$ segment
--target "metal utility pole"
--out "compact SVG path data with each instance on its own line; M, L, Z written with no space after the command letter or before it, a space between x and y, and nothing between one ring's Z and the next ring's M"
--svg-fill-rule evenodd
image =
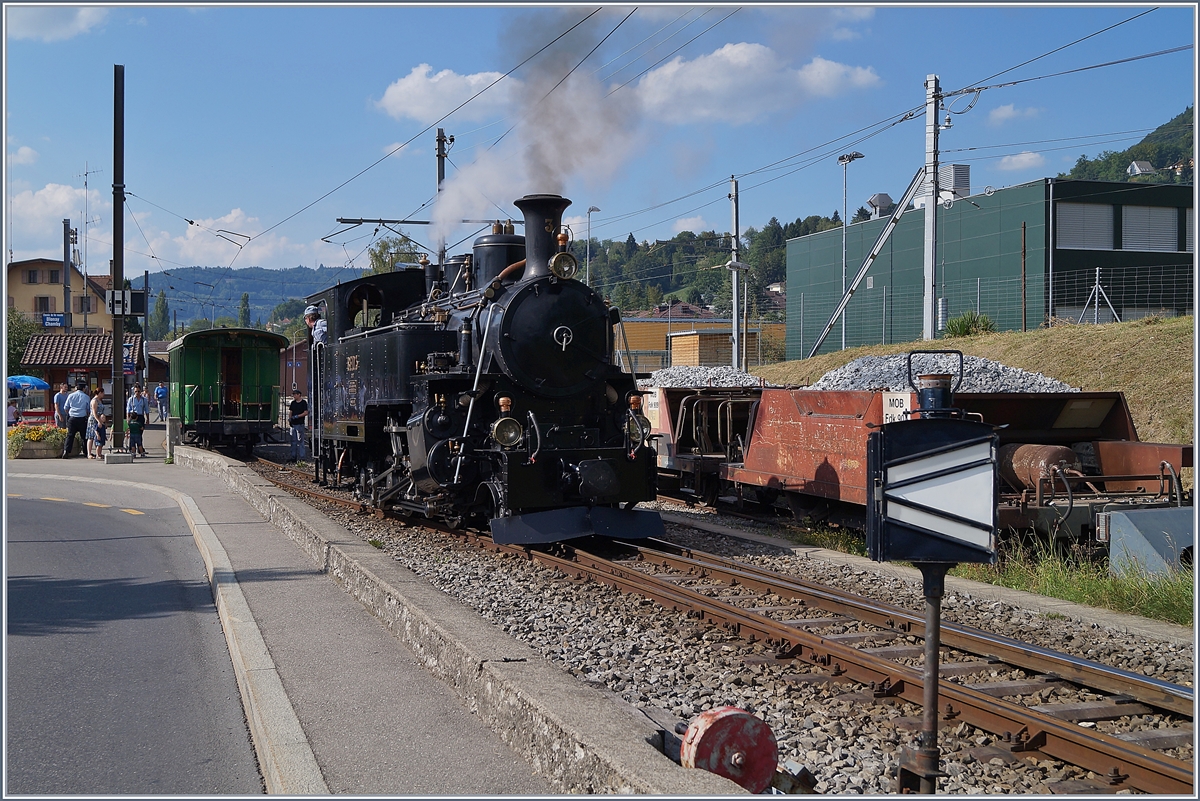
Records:
M939 125L937 116L940 106L941 95L938 75L929 74L925 83L926 95L926 153L925 174L926 182L924 258L923 338L927 340L935 339L936 311L937 306L936 293L937 209L939 199L938 162L938 141Z
M866 157L858 151L853 152L839 156L838 162L843 168L843 208L842 231L842 291L844 296L846 291L846 274L848 217L847 196L847 182L848 166L852 161ZM844 314L841 319L841 349L846 350L846 326Z
M123 240L124 162L124 65L114 65L114 174L112 187L113 197L113 239L112 288L118 297L123 297L124 281ZM124 317L125 311L123 301L119 310L114 300L113 318L112 395L113 408L112 445L115 450L123 447L124 433L125 394L123 364Z
M590 242L591 238L590 227L590 213L602 211L594 205L588 207L587 214L587 239L585 261L585 269L586 283L590 288Z
M74 233L70 227L70 221L67 217L63 222L63 246L64 250L63 269L64 314L63 323L64 333L69 333L71 325L71 290L70 286L71 268L71 247Z
M447 144L453 144L455 137L446 135L443 128L438 128L436 140L437 150L437 193L440 194L445 177L445 164L448 154ZM446 253L446 248L444 236L439 236L438 245L438 266L440 271L445 263Z
M740 336L738 321L739 299L739 279L737 265L739 261L739 241L740 237L738 199L738 183L735 176L731 176L731 191L729 196L732 202L732 233L731 246L732 314L732 367L739 370Z

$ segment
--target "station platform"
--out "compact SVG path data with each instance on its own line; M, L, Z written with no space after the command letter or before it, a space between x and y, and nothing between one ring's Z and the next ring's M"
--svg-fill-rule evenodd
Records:
M658 726L616 697L577 682L470 610L301 502L220 453L179 446L168 464L165 425L151 424L143 437L147 456L106 462L81 457L7 460L8 476L43 480L67 497L71 481L158 493L173 497L204 559L267 791L286 794L423 795L541 795L575 792L631 794L706 795L743 793L742 788L713 774L681 768L657 750Z

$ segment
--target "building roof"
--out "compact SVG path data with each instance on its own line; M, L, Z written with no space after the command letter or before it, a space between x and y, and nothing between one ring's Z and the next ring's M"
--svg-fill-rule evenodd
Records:
M658 306L651 310L631 312L626 319L681 319L714 318L715 314L710 310L685 302L680 301L670 304L665 304Z
M1127 169L1127 174L1132 175L1139 175L1157 172L1150 162L1141 160L1136 160L1131 163Z
M40 334L31 337L21 362L24 367L54 367L83 368L112 366L113 337L109 335L74 335ZM141 349L142 335L125 333L124 342L132 345L137 365L143 365Z
M171 341L146 340L145 347L146 352L152 355L167 354Z

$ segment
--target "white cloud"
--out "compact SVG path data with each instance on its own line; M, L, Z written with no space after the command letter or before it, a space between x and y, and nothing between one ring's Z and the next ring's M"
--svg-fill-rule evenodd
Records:
M32 7L9 7L4 10L7 16L7 36L13 39L39 39L44 42L51 42L65 40L89 31L104 21L108 13L108 9L93 7L74 8L67 6L51 6Z
M874 7L853 6L836 8L831 10L831 15L834 19L852 22L863 21L868 20L873 18L875 11Z
M874 86L880 82L879 76L875 73L873 68L851 67L816 56L810 63L799 70L799 77L804 88L811 94L823 96L833 96L851 89L860 89Z
M9 163L14 165L29 164L36 162L39 154L34 150L27 146L20 146L15 153L9 153Z
M678 57L646 75L637 88L645 110L658 119L674 123L715 122L738 124L756 121L776 111L793 107L811 96L828 96L877 84L880 80L872 68L852 67L817 57L798 70L790 68L773 49L757 43L727 44L713 52L690 61Z
M989 112L988 119L989 125L996 126L1001 125L1013 119L1027 118L1036 116L1040 111L1036 108L1031 108L1019 109L1015 108L1014 104L1007 104L993 109Z
M1023 170L1042 167L1045 163L1045 159L1041 154L1029 151L1026 151L1019 154L1007 156L1001 159L997 167L1000 170L1010 171Z
M410 73L390 84L376 105L395 119L411 118L423 124L430 124L441 118L457 106L502 76L499 72L489 72L461 75L448 68L434 74L430 64L422 63L412 69ZM520 82L510 77L497 84L455 114L461 120L484 121L507 112L510 101Z
M699 232L712 228L703 216L694 216L692 217L677 219L672 225L672 231L677 234L684 231Z
M861 34L856 31L847 28L837 27L830 30L830 38L835 41L849 41L861 38Z

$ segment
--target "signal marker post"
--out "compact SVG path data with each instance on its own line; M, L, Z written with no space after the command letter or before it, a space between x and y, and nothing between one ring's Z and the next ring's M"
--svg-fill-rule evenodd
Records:
M876 561L910 561L921 570L926 602L923 723L917 748L902 751L897 780L898 792L934 794L941 772L938 745L938 712L940 613L946 572L960 562L995 563L998 437L990 424L958 419L959 410L924 405L919 418L885 424L868 436L868 473L872 495L868 503L867 538L869 556Z

